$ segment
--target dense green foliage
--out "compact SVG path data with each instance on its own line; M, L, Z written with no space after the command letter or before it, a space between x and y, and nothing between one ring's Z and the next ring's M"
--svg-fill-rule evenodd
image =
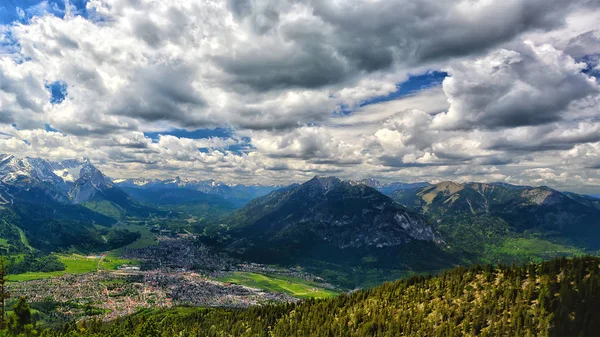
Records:
M13 307L12 310L12 314L8 316L8 332L9 336L22 336L26 337L31 336L35 336L38 334L35 328L36 322L34 318L30 307L25 298L21 297Z
M66 325L61 329L43 331L42 336L52 337L65 336L121 336L283 336L460 336L588 336L597 334L600 329L600 258L582 257L569 260L564 258L538 264L517 266L493 265L454 268L435 277L415 276L371 289L323 300L308 300L295 304L254 307L247 310L183 308L160 311L144 311L105 325L98 321Z
M110 227L116 221L79 205L43 204L31 204L23 202L8 208L0 208L0 230L8 236L0 236L7 241L3 248L5 254L25 253L30 251L32 247L46 252L73 249L84 252L108 250L120 247L137 240L139 234L121 230L114 230Z
M12 224L5 220L0 218L0 248L3 254L17 254L30 251L30 247L23 240L24 235L20 229Z
M52 254L48 255L45 255L41 253L32 253L24 254L23 258L12 256L8 256L6 260L7 264L6 270L8 274L19 274L29 272L44 272L61 271L66 269L65 265L57 256Z

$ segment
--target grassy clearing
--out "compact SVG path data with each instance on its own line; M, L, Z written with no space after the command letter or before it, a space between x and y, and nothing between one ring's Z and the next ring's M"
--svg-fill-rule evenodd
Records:
M243 285L273 292L285 293L298 298L326 298L338 295L338 293L334 291L318 287L317 285L311 282L297 278L281 276L266 275L248 272L236 272L229 276L220 278L219 279L220 281Z
M89 258L81 255L73 254L71 255L58 255L58 258L65 264L66 268L64 271L44 272L29 272L21 274L8 275L8 280L12 282L17 282L61 276L68 274L79 274L97 271L99 259L95 258Z
M490 257L499 258L518 259L533 262L539 262L557 256L573 256L582 255L585 253L579 248L563 244L553 242L539 238L508 238L505 241L498 245L489 247Z
M30 246L27 238L25 234L22 229L16 226L14 226L18 231L22 242L29 250L33 250L33 247Z
M117 270L119 266L124 265L129 265L138 266L140 263L136 260L124 259L120 257L120 255L111 251L105 257L100 264L100 270Z

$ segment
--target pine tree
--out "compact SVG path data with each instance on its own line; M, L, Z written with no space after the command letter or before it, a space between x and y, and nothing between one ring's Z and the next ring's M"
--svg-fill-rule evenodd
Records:
M7 276L5 261L5 257L0 255L0 306L1 304L0 313L0 329L6 329L6 318L5 314L6 312L6 308L5 304L7 299L9 298L9 294L6 288Z

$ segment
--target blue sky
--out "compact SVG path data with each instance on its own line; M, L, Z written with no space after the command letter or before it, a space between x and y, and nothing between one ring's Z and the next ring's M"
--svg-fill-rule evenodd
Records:
M399 99L406 96L431 87L441 85L444 78L448 76L447 73L440 71L429 71L425 73L413 75L409 75L409 79L404 82L397 84L397 90L385 96L374 97L361 103L360 106L364 106L392 100Z
M63 17L65 12L65 1L61 0L48 0L44 1L36 0L3 0L0 4L0 24L9 24L15 21L19 21L23 22L36 15L41 15L45 13L49 13L59 17ZM70 4L76 9L76 13L84 16L87 14L85 8L86 0L70 0Z
M186 130L182 129L175 129L170 131L152 132L145 132L144 134L145 136L154 140L158 140L159 135L170 135L175 136L180 138L201 139L209 138L213 137L224 138L228 138L232 136L232 131L228 129L222 128L218 128L214 129L199 129L191 131Z

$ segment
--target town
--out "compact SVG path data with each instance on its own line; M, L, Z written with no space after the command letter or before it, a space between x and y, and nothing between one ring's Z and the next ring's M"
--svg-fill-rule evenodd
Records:
M140 266L128 265L119 265L116 270L102 270L81 274L68 274L63 276L18 282L8 282L8 289L12 299L25 296L34 308L40 308L50 321L63 322L88 319L92 317L109 320L139 311L145 308L165 308L181 305L240 308L269 303L287 303L298 302L298 298L286 293L267 290L220 280L236 273L246 273L284 277L312 283L315 291L324 290L332 291L336 289L322 279L298 268L284 268L240 261L221 253L216 252L201 243L192 236L157 236L157 244L139 249L125 249L122 258L138 262ZM100 261L106 256L87 256Z

